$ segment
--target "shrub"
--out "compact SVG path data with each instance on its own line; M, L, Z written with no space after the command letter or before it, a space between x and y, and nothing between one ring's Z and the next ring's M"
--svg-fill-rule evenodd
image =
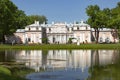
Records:
M0 66L0 73L7 75L11 75L11 71L8 69L4 67Z

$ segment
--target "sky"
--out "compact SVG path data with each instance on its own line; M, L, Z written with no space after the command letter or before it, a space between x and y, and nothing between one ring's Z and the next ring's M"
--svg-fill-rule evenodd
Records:
M79 21L78 22L82 20L85 21L89 18L88 17L86 13L86 8L90 5L95 5L97 4L101 9L106 8L112 8L116 7L117 3L120 2L120 0L11 0L19 9L24 11L27 15L43 15L47 17L48 21L48 23L50 23L54 21L57 22L65 22L70 23L75 21Z

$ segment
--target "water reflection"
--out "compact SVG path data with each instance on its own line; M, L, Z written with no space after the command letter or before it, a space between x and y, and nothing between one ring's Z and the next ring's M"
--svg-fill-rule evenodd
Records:
M103 69L106 67L100 67L103 66L110 65L114 64L119 63L120 56L119 51L120 50L6 50L4 51L0 51L0 62L8 62L13 61L23 63L25 64L25 66L33 69L37 72L39 72L41 68L48 71L64 70L65 71L70 70L68 71L73 70L77 72L77 73L73 73L73 71L71 75L71 71L69 74L65 72L68 76L70 76L74 74L74 76L79 76L78 74L79 71L79 74L82 73L81 75L85 74L84 75L84 77L82 79L86 79L88 76L90 80L94 79L95 76L92 75L94 75L99 76L95 74L95 71L101 72L99 71ZM78 78L80 79L82 78ZM97 66L99 67L96 67Z
M25 63L26 66L34 69L37 71L39 71L39 68L43 68L45 69L50 68L54 69L57 68L61 68L65 69L72 68L74 69L79 68L83 71L85 70L83 69L90 67L90 66L99 65L103 65L112 64L116 62L117 61L116 59L118 58L119 52L114 50L47 50L49 51L41 50L25 50L17 51L11 50L13 51L4 50L6 51L1 51L0 54L0 58L1 56L0 60L1 62L4 61L2 62L9 61L13 61Z

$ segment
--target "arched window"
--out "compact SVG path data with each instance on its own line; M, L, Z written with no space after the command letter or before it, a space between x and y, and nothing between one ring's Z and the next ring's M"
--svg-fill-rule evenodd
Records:
M104 38L100 37L100 41L98 42L103 43L103 39Z
M29 26L29 30L30 32L30 28Z
M55 37L53 37L53 43L55 43Z
M73 31L73 28L70 29Z
M77 27L77 30L79 30L79 27Z
M69 28L67 28L67 31L69 31Z
M39 30L38 26L37 28L36 26L36 30Z
M49 28L49 31L51 31L51 28Z
M107 37L105 40L106 43L110 43L110 39Z
M28 42L32 41L30 40L32 39L28 38Z
M88 29L87 25L86 27L86 31Z

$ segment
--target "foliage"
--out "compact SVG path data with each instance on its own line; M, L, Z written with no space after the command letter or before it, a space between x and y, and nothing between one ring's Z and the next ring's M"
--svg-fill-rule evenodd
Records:
M22 67L18 66L20 67L9 66L9 68L5 66L3 67L4 66L0 66L0 80L26 80L25 77L26 74L33 72L34 71L30 69L25 67Z
M42 43L44 44L48 44L49 42L48 43L48 38L42 38Z
M5 35L9 35L16 31L16 29L22 27L20 26L25 26L26 24L25 23L26 19L25 21L25 16L24 12L18 9L17 7L12 1L8 0L0 0L0 36L3 36L0 38L0 42L3 41L1 42L5 42Z
M98 31L100 23L99 20L99 16L98 16L100 12L100 9L98 5L93 5L95 6L91 5L86 8L86 12L89 17L88 22L87 20L88 24L89 24L94 28L95 32L95 37L96 43L98 43L99 33L99 29Z
M110 27L116 30L116 33L118 33L120 39L120 5L119 4L120 4L120 2L118 2L117 6L115 8L111 9L111 20L110 20L110 24L109 24ZM115 36L117 36L117 34L115 36L113 36L114 40L116 37ZM116 30L117 29L117 30Z
M72 39L75 39L73 38L69 38L68 43L69 44L73 43L72 42Z
M10 70L4 67L0 66L0 73L8 75L12 75L11 74Z
M119 33L120 33L120 32L116 32L118 31L116 29L120 30L120 3L119 1L116 7L111 9L107 8L105 8L102 10L100 9L98 5L90 5L86 8L86 12L89 17L87 23L90 24L91 27L94 28L95 32L95 36L96 44L98 42L99 34L99 30L100 28L104 28L105 27L114 29L116 31L114 31L116 35L112 37L115 39L118 33Z
M0 42L5 42L5 36L13 34L16 30L16 29L20 28L18 29L24 28L24 26L31 24L36 20L40 21L40 23L44 23L43 22L47 23L47 20L45 16L36 15L26 16L26 13L25 15L24 11L18 9L16 5L10 0L0 0L0 37L1 35L0 40Z
M13 76L14 75L17 77L25 77L26 75L27 74L32 72L35 71L26 67L16 66L13 67L10 67L10 71L11 71Z
M108 64L110 65L102 66L92 66L94 67L90 68L90 72L91 76L86 80L107 80L105 79L109 80L113 79L114 80L119 80L120 78L120 68L119 70L120 64Z
M99 51L97 57L95 54L95 59L96 57L97 61L93 62L90 68L89 69L89 73L91 74L88 78L87 80L107 80L105 79L109 80L113 79L111 80L119 80L120 78L120 67L119 69L120 65L120 56L119 51L118 49L116 53L115 49L113 53L114 57L113 55L111 63L103 64L101 64L101 60L99 58L99 54L100 56Z
M16 13L15 18L16 16L15 22L16 22L13 26L17 27L15 28L18 29L24 28L24 26L28 25L28 19L25 13L23 13L25 12L21 10L17 10Z
M47 18L46 17L42 15L43 16L37 15L30 15L26 17L28 18L28 24L31 24L35 22L33 21L39 21L40 24L45 23L46 25L47 21Z

